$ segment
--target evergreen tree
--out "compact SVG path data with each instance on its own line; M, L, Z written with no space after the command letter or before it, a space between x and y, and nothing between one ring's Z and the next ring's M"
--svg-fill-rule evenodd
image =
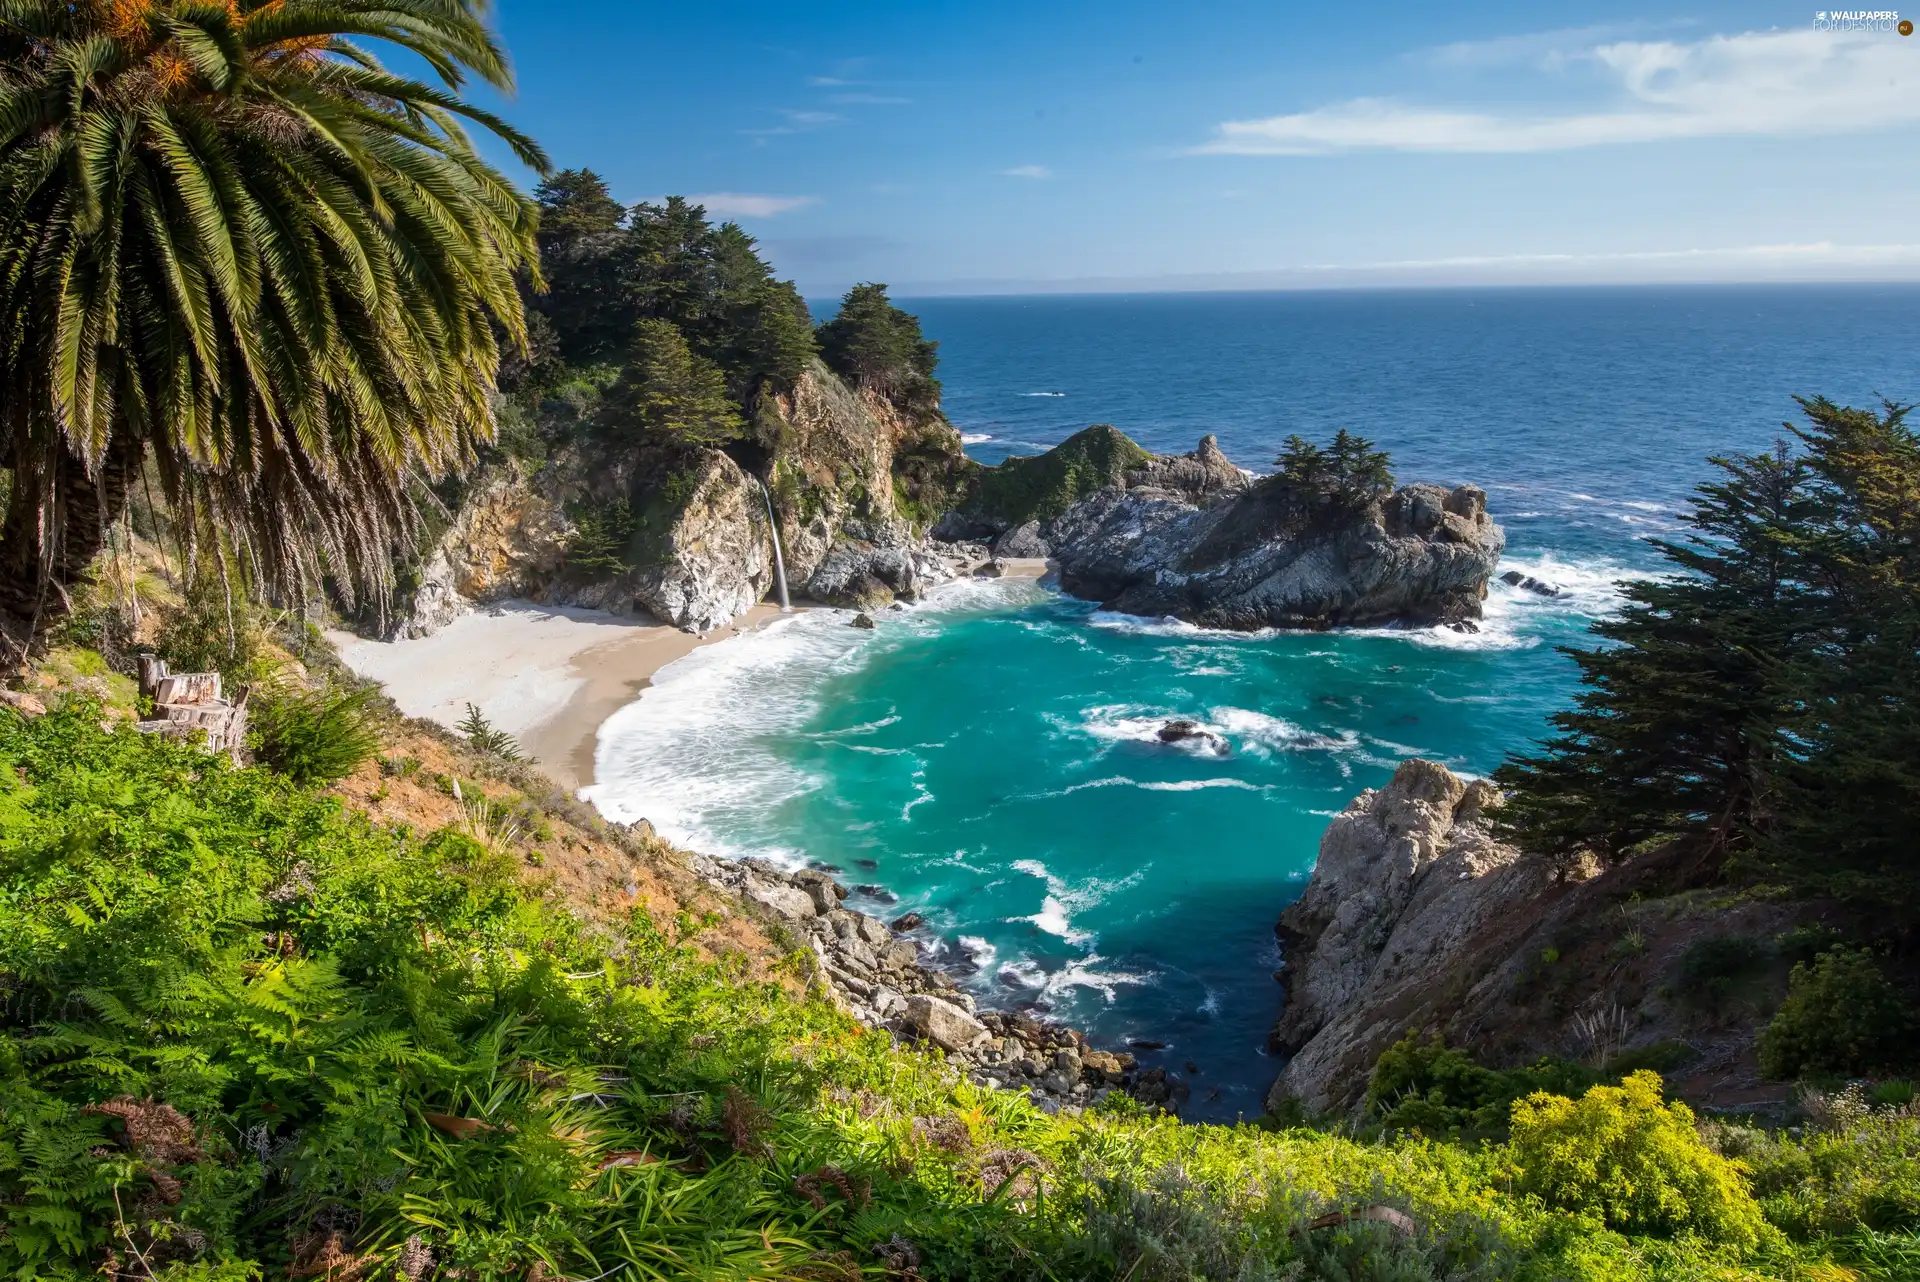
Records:
M1337 432L1326 457L1331 472L1335 496L1343 503L1352 506L1366 506L1383 499L1392 492L1394 481L1389 453L1374 449L1373 443L1342 428Z
M540 183L534 196L540 208L539 237L543 250L569 243L583 236L603 234L618 230L627 216L624 207L612 197L604 181L592 169L570 169L556 172Z
M1297 434L1288 437L1276 462L1278 482L1289 494L1311 505L1317 505L1324 493L1331 476L1331 465L1325 451Z
M745 424L736 406L728 399L724 376L712 362L692 351L682 333L667 321L649 318L637 322L623 373L605 401L600 420L601 431L608 436L680 447L719 447L741 437Z
M1570 650L1585 684L1572 709L1551 718L1560 733L1538 755L1513 759L1495 777L1510 793L1502 820L1521 844L1569 862L1584 852L1615 861L1658 842L1687 841L1701 863L1716 863L1772 822L1780 730L1791 710L1791 699L1776 678L1802 641L1804 586L1795 575L1795 539L1818 511L1806 465L1782 447L1772 454L1713 460L1722 478L1699 488L1688 523L1695 532L1683 543L1654 544L1681 575L1624 583L1625 608L1592 629L1607 644L1596 650Z
M867 283L856 286L845 296L838 314L817 331L822 356L828 366L848 381L879 393L904 410L925 412L937 408L940 386L933 376L937 360L937 343L924 338L918 319L891 304L884 284Z
M1795 549L1810 589L1804 603L1808 637L1780 676L1796 714L1787 725L1779 823L1756 852L1755 862L1763 872L1823 891L1883 904L1910 920L1920 913L1920 858L1913 839L1920 820L1920 551L1920 442L1906 423L1908 408L1889 404L1879 413L1841 408L1819 399L1802 402L1810 425L1795 432L1804 445L1823 519L1800 536Z

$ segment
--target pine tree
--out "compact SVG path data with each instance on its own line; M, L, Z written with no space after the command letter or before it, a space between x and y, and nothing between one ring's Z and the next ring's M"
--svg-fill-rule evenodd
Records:
M1495 776L1510 794L1503 821L1519 843L1569 863L1588 852L1611 862L1661 842L1684 841L1702 866L1716 865L1774 819L1780 731L1791 713L1792 699L1778 677L1803 642L1805 585L1796 578L1796 540L1818 511L1806 464L1782 446L1772 454L1713 459L1722 479L1699 487L1688 522L1695 532L1683 543L1654 544L1680 575L1626 583L1624 610L1593 627L1604 647L1570 651L1585 684L1574 709L1551 718L1559 732L1538 755L1514 758Z
M918 319L891 304L884 284L865 283L855 286L844 298L839 313L817 331L822 355L829 367L849 381L878 392L905 410L929 410L937 406L940 388L933 375L937 359L937 343L924 339Z
M665 320L645 319L636 324L625 370L607 395L599 427L604 436L683 447L718 447L739 438L745 430L744 420L728 396L723 374L712 362L692 351L680 331Z
M1296 434L1288 436L1281 454L1276 461L1279 484L1295 497L1310 504L1318 504L1331 478L1331 463L1324 450Z
M1342 428L1336 434L1327 455L1336 497L1348 506L1365 506L1385 498L1393 490L1394 480L1389 453L1375 449L1371 440L1353 434Z
M1920 442L1906 423L1908 408L1889 404L1879 413L1842 408L1820 399L1802 402L1810 425L1795 432L1804 444L1825 518L1796 548L1812 591L1807 599L1809 640L1782 678L1796 696L1782 781L1782 820L1753 860L1761 871L1810 888L1885 905L1910 920L1920 912L1920 863L1913 837L1920 820L1920 565Z

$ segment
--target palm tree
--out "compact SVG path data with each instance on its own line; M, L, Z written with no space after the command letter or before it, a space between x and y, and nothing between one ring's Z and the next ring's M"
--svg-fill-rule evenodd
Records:
M536 206L478 153L464 126L478 125L539 173L549 168L537 144L460 95L469 74L507 90L513 76L488 19L489 0L0 0L0 462L13 476L0 544L0 625L19 646L67 611L66 593L95 560L149 461L180 528L213 532L275 594L309 593L324 577L350 599L388 599L395 557L417 533L420 486L464 464L492 431L490 403L501 343L525 343L516 275L537 279ZM371 50L401 48L430 70L438 85L388 71Z

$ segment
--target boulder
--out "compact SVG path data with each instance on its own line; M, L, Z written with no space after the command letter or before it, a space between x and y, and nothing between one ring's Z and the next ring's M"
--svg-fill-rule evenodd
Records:
M1039 521L1028 521L1000 535L992 547L992 556L997 559L1043 559L1050 555L1050 548L1042 534Z
M1545 597L1558 597L1563 594L1561 588L1516 570L1510 570L1500 576L1502 582Z
M852 628L864 630L874 630L877 625L870 614L862 612L856 614L849 624Z
M924 995L908 997L904 1019L909 1029L917 1035L951 1053L964 1050L987 1038L988 1032L984 1025L961 1007L945 1000Z
M1200 750L1223 756L1230 752L1230 745L1223 737L1191 720L1174 720L1166 723L1158 731L1156 737L1160 743Z
M987 579L1003 577L1006 567L997 559L993 559L975 568L972 576L977 579Z
M892 921L890 929L896 933L905 933L919 929L926 924L925 918L919 912L909 912Z
M745 896L777 915L790 920L806 920L816 917L816 900L808 892L793 885L755 880L749 880L744 889Z
M792 874L789 881L810 896L818 913L823 916L839 909L841 900L845 898L847 891L826 874L812 869L806 869Z

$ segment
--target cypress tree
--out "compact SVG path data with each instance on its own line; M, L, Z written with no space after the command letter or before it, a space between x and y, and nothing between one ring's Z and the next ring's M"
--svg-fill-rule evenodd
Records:
M1679 574L1622 584L1625 608L1592 628L1602 647L1568 652L1580 668L1583 687L1572 709L1551 718L1558 732L1539 754L1511 759L1495 776L1511 796L1502 820L1519 842L1569 864L1587 852L1610 862L1670 840L1687 842L1701 865L1716 865L1772 820L1778 734L1791 709L1777 676L1801 642L1803 585L1795 576L1795 541L1817 509L1807 465L1782 445L1774 453L1711 460L1722 475L1697 489L1686 541L1655 544Z

